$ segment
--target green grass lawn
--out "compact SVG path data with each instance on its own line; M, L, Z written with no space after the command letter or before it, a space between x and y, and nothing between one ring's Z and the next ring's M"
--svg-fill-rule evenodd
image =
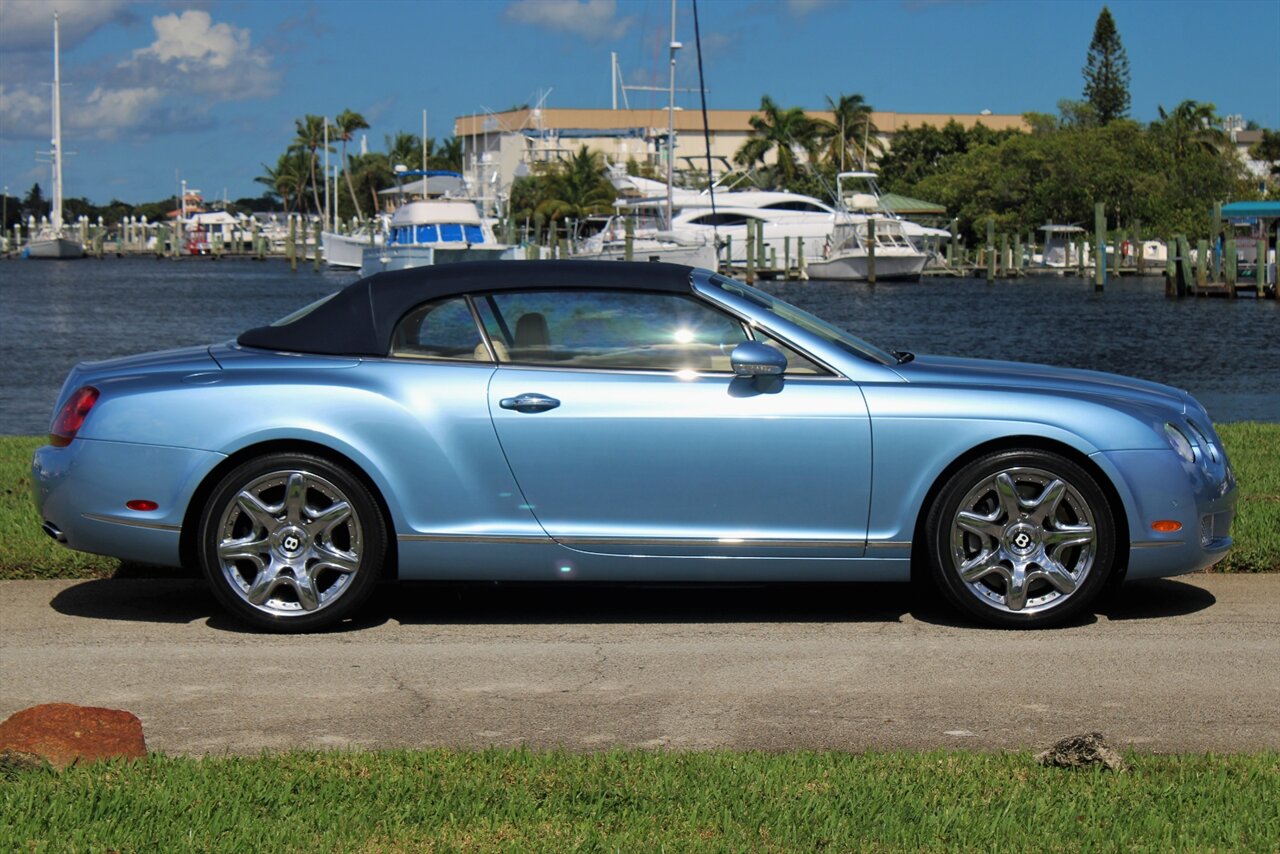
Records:
M42 533L31 501L29 464L32 452L45 440L41 437L0 437L0 564L0 579L37 578L90 578L111 576L121 566L118 560L75 552L59 546ZM1280 424L1248 422L1220 425L1218 429L1235 468L1241 489L1238 513L1232 532L1237 542L1229 557L1216 568L1236 572L1280 571Z
M509 750L429 751L265 754L255 758L185 758L154 756L146 763L98 763L61 772L23 772L0 784L0 850L105 851L549 851L944 851L1209 850L1274 851L1280 848L1280 754L1209 756L1130 755L1131 773L1040 768L1028 755L955 752L870 754L616 751L588 754Z

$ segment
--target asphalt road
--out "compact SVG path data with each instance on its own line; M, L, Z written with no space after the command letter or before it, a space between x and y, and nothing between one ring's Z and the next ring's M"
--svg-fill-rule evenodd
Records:
M39 702L63 701L128 709L140 715L151 748L180 753L244 753L269 748L523 745L589 750L609 746L784 749L1039 748L1067 735L1099 729L1118 745L1152 751L1249 751L1280 748L1280 576L1194 576L1131 585L1079 625L1051 631L1005 633L962 625L939 603L916 605L907 586L848 586L699 589L390 585L379 591L364 621L324 636L280 637L246 633L224 616L199 581L152 578L72 582L0 581L0 717Z

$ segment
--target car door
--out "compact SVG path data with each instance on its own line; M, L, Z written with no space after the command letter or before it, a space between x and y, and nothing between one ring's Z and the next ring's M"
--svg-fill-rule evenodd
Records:
M748 337L741 322L702 301L679 293L575 290L495 294L475 300L500 362L489 384L489 407L498 438L524 499L547 533L569 547L606 554L859 557L865 542L870 491L870 432L866 405L857 385L816 366L799 366L782 378L733 377L728 353Z

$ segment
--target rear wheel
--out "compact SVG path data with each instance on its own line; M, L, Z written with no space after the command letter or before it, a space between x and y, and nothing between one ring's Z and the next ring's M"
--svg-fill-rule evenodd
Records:
M235 468L215 487L200 521L199 537L201 564L217 599L239 619L257 628L280 632L305 632L326 628L349 616L370 595L381 571L386 545L386 524L365 485L344 467L310 454L278 453L251 460Z
M993 453L968 464L948 480L932 506L927 521L928 545L934 578L943 593L961 609L983 621L997 626L1038 628L1060 623L1083 611L1104 588L1114 565L1115 529L1110 505L1094 478L1079 465L1057 454L1028 449Z

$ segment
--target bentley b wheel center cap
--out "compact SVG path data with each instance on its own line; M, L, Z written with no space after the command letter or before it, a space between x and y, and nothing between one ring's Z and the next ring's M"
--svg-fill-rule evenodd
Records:
M1033 527L1025 525L1017 525L1010 528L1006 533L1005 541L1010 551L1020 555L1027 555L1034 551L1039 546L1040 540L1038 533Z
M299 529L291 527L281 530L276 536L276 546L280 553L287 557L297 557L306 549L309 539L305 533Z

